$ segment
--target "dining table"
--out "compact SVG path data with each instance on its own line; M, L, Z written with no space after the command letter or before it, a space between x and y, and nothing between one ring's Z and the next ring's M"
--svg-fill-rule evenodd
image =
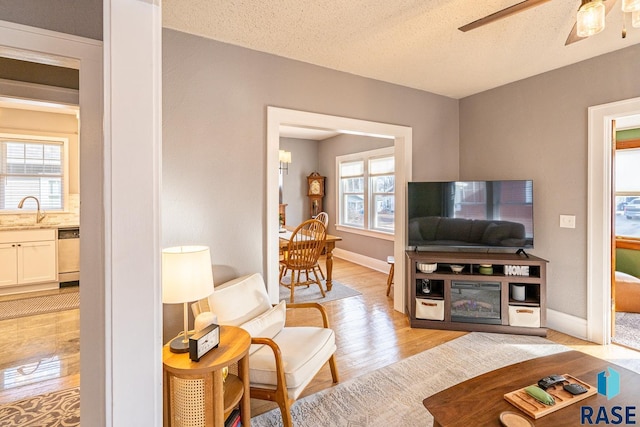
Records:
M342 240L342 238L334 235L326 234L325 249L326 289L327 291L331 291L333 285L332 280L333 257L332 253L335 248L335 243ZM279 250L282 254L287 248L294 228L288 226L281 230L280 229L279 238Z

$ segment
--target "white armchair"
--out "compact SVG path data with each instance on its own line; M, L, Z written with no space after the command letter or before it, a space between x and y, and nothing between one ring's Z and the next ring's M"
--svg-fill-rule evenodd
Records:
M249 361L250 394L252 398L278 402L285 427L293 426L289 408L328 360L334 384L339 381L334 354L336 349L335 334L329 327L326 311L319 303L285 304L284 300L273 307L269 300L264 281L260 274L253 274L236 279L215 287L214 292L207 298L191 305L195 316L205 316L207 311L213 312L217 316L218 324L238 326L248 331L252 338ZM285 327L286 308L313 308L319 310L323 321L323 327L302 326L298 327Z

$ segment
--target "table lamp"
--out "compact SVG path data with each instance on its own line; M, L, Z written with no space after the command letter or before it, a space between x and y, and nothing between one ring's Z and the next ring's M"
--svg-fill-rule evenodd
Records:
M209 247L203 246L180 246L163 249L162 254L162 297L163 303L184 303L184 332L170 342L170 350L175 353L189 352L188 325L188 303L207 297L213 292L214 288Z

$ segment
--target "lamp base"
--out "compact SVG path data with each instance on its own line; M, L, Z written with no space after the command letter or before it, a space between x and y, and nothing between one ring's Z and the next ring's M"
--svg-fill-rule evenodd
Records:
M180 334L179 336L173 339L170 343L170 351L174 353L184 353L189 352L189 342L184 343L184 334Z

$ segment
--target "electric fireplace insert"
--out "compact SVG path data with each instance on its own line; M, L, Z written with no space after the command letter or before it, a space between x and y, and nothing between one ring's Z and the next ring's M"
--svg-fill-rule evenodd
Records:
M496 324L501 324L501 283L491 282L453 281L451 285L451 321L458 322L466 322Z

